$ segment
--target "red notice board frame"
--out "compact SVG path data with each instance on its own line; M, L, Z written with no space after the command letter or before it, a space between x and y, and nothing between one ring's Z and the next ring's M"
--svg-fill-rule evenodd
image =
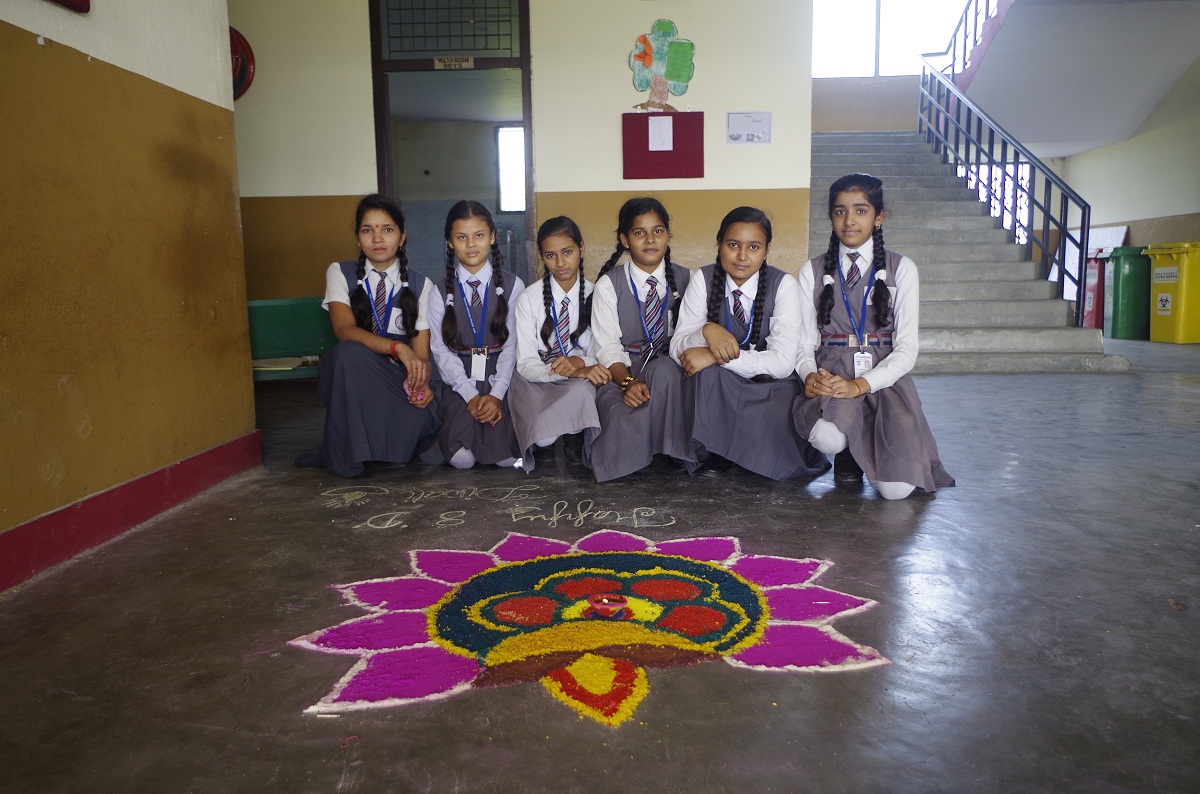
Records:
M673 144L671 151L649 151L649 119L662 115L658 113L626 113L622 115L623 160L624 164L623 179L681 178L700 178L704 177L703 112L672 112Z
M91 0L49 0L79 13L88 13L90 9Z

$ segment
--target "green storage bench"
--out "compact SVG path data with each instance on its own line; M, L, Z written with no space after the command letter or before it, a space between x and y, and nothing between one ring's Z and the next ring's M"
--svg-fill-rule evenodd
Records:
M338 341L332 330L328 314L321 306L322 297L296 298L248 301L249 328L254 381L316 377L316 363L321 355L334 347Z

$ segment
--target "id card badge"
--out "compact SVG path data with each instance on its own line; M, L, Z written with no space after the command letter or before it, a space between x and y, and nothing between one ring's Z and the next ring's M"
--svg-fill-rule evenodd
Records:
M472 381L480 382L486 380L487 353L472 353L471 358L471 366L470 377Z
M862 377L872 369L873 365L872 357L870 353L866 351L859 351L854 353L853 361L854 365L854 375L855 379Z

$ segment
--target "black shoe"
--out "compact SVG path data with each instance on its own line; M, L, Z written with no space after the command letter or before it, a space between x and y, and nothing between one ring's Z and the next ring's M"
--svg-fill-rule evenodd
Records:
M847 449L835 454L834 463L834 477L835 481L846 482L856 482L861 481L864 472Z
M697 472L698 475L709 477L724 477L730 475L736 468L735 464L729 460L717 455L713 455L705 460Z
M582 463L583 459L584 433L581 432L573 434L568 434L563 436L563 444L564 456L568 463L577 464Z

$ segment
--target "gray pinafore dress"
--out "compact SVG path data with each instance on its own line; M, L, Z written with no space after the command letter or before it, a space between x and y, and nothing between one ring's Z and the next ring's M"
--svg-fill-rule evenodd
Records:
M514 372L510 389L513 423L519 447L522 451L522 468L527 472L533 472L535 465L533 448L538 440L586 431L593 433L598 432L600 426L596 408L596 387L585 378L572 378L550 382L530 382L518 372ZM577 344L568 351L568 355L585 355L586 351ZM559 352L553 330L550 335L551 350ZM540 348L541 341L539 325L539 350L549 362L549 351ZM539 282L533 289L544 290L543 282ZM577 320L569 329L573 334L578 324ZM591 338L581 336L581 341Z
M927 492L954 485L954 479L943 468L912 377L906 373L891 386L854 399L840 399L826 396L810 399L801 395L794 401L793 414L796 429L802 438L807 438L818 419L830 421L847 436L848 450L870 481L910 483ZM822 342L815 352L817 366L846 379L854 377L853 355L860 349L853 341L853 328L839 289L835 288L835 299L829 324L821 328ZM873 307L868 303L865 329L869 334L867 347L874 365L890 354L894 316L889 316L886 326L877 325ZM873 282L873 276L867 275L846 293L855 312L860 310L864 292ZM886 284L895 291L894 273L902 255L885 250ZM826 258L823 254L807 264L813 271L814 284L821 285ZM814 303L819 302L821 290L814 290Z
M318 368L318 389L326 410L321 455L324 468L345 478L361 474L367 461L406 463L433 445L438 431L438 404L436 399L423 409L412 405L404 391L406 368L389 356L376 353L357 341L342 341L321 358ZM357 261L338 262L351 294L357 287ZM423 277L412 282L411 287L418 298L427 283ZM387 333L386 338L407 343L411 340L405 335ZM392 312L400 312L398 291L393 299Z
M602 278L610 279L616 295L622 342L631 360L630 373L647 385L652 399L635 409L623 404L623 394L616 383L605 384L598 390L596 402L600 421L600 432L585 443L584 460L591 467L597 482L610 481L640 470L651 463L655 454L664 454L692 465L696 464L682 402L685 377L682 368L670 356L668 351L673 328L667 327L667 339L655 351L645 351L645 331L641 317L642 309L630 286L625 265L611 271ZM692 274L688 268L671 263L676 292L681 295L686 289ZM668 294L663 302L664 311L676 302L676 296Z
M794 371L785 378L760 381L744 378L718 365L712 365L685 379L683 404L692 442L693 460L702 462L710 454L720 455L746 469L775 480L816 476L829 469L829 461L809 444L806 437L797 436L792 419L792 404L802 392L802 385ZM766 350L776 294L785 272L765 264L760 272L759 290L766 290L761 329L755 350ZM748 328L740 323L729 309L727 298L724 313L729 331L739 340L746 338ZM715 264L702 267L695 277L710 285ZM695 473L700 464L689 464L689 473ZM750 349L747 341L741 349Z
M471 417L465 400L456 392L447 386L441 390L441 428L437 441L447 463L459 449L468 449L479 463L494 464L509 458L517 458L521 455L515 438L507 396L502 401L503 418L494 426L483 424ZM486 318L476 318L476 327L483 327L483 344L488 350L485 380L475 384L480 394L487 395L490 391L490 379L495 375L499 354L503 346L498 344L490 329L497 302L493 284L490 280L487 286L488 297ZM466 372L470 374L471 348L474 344L471 325L462 296L456 295L453 308L457 323L457 335L455 340L446 340L448 346L453 341L458 345L450 349L458 354ZM505 296L512 296L517 277L503 270L501 275ZM439 300L445 301L447 285L445 279L436 283ZM513 302L508 300L508 311L513 312ZM449 289L456 289L452 275ZM515 344L515 339L510 339L508 343Z

